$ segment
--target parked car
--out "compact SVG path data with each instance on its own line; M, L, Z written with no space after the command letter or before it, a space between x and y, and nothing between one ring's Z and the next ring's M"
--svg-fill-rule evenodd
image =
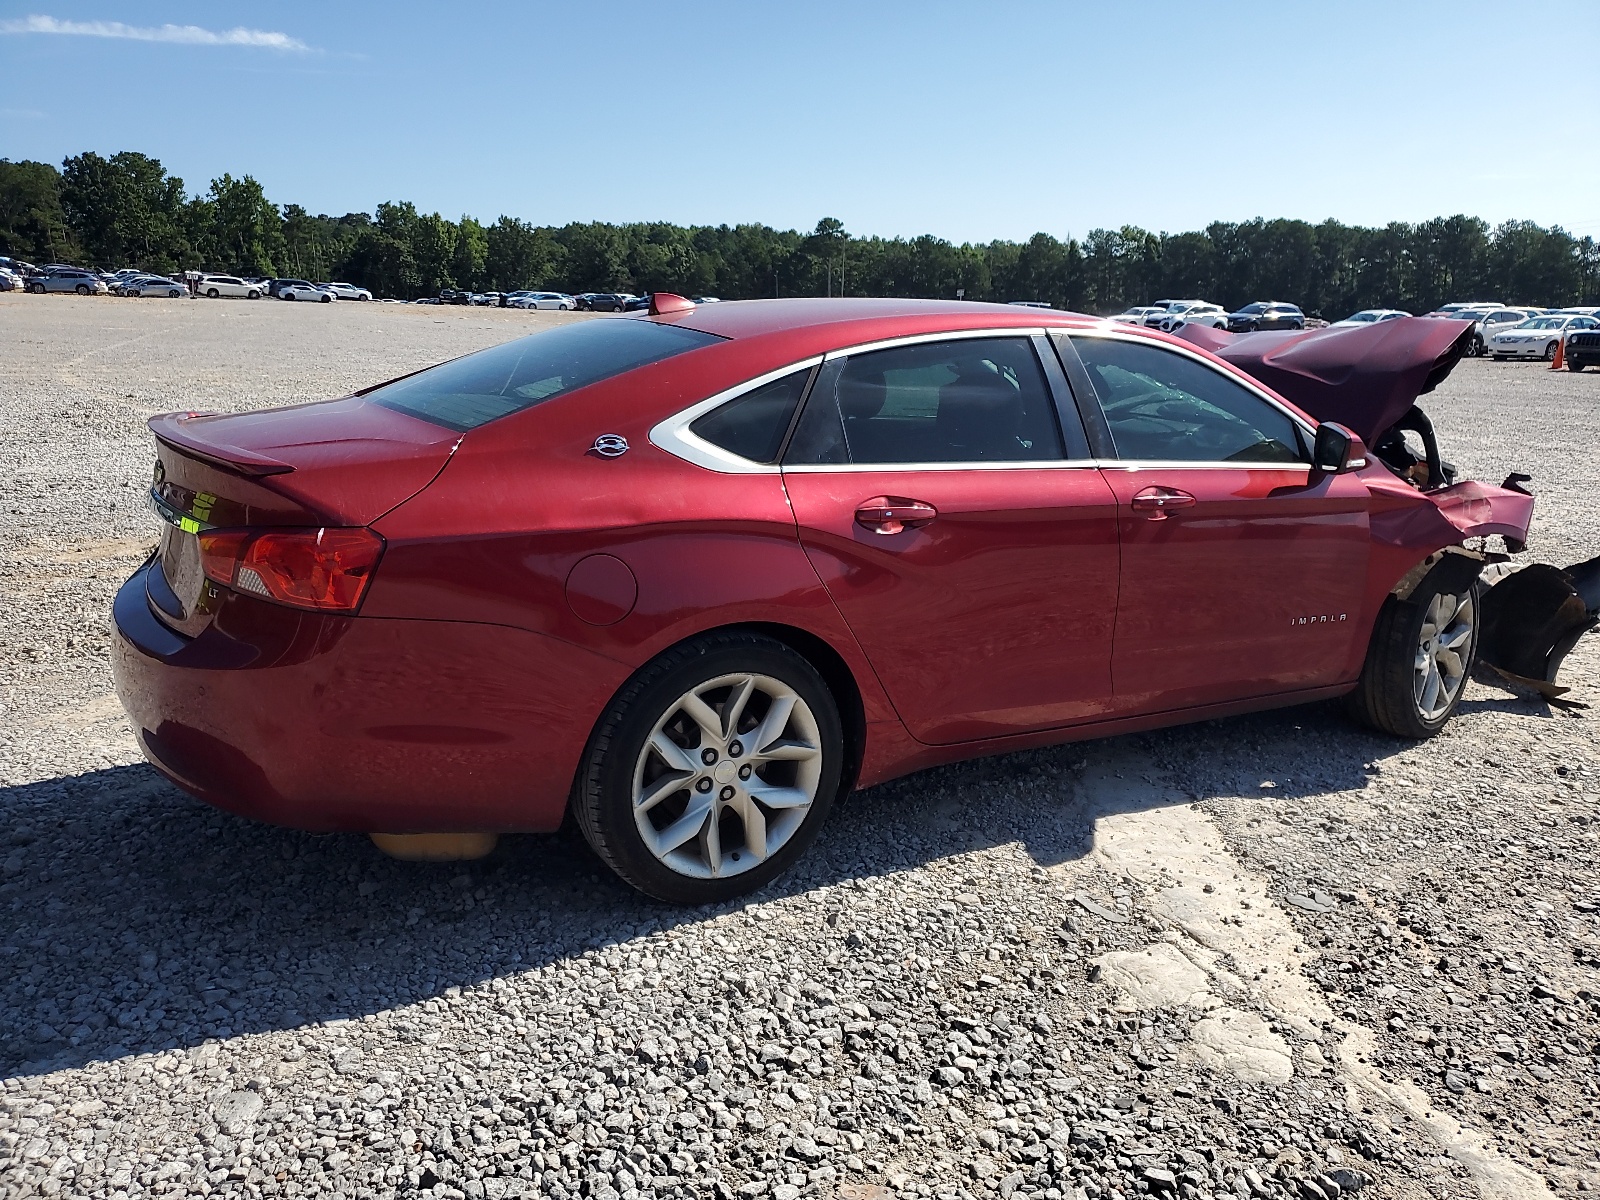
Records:
M128 280L121 285L121 294L130 297L142 297L155 296L167 298L182 298L189 295L186 286L167 278L149 276L141 278Z
M1486 352L1489 339L1497 334L1510 329L1533 317L1543 315L1542 310L1519 307L1502 306L1489 309L1486 313L1475 310L1458 310L1450 315L1458 319L1475 319L1477 336L1473 353L1480 356Z
M25 288L25 281L21 275L4 267L0 267L0 291L15 291L22 292Z
M648 293L640 296L636 296L627 301L624 306L624 312L645 311L650 307L652 294Z
M626 300L616 294L608 293L582 293L574 297L578 309L584 311L607 312L619 312L624 310Z
M473 292L451 288L441 289L437 302L444 304L469 305L472 301Z
M576 303L573 297L559 292L525 291L520 293L512 293L507 302L507 306L528 309L563 311L570 311L576 309Z
M1219 305L1197 300L1169 301L1165 314L1154 322L1154 327L1170 332L1180 324L1199 325L1226 330L1228 313Z
M1147 318L1153 316L1158 318L1166 313L1164 309L1153 306L1133 306L1118 314L1113 315L1110 320L1119 323L1143 326Z
M1487 309L1505 307L1504 302L1496 300L1489 300L1485 301L1461 302L1452 302L1441 306L1436 312L1442 314L1452 314L1465 309Z
M1567 369L1574 372L1580 372L1588 366L1600 366L1600 328L1589 330L1573 330L1567 334L1564 351L1564 358Z
M1557 346L1569 331L1600 328L1600 319L1586 316L1557 314L1530 318L1487 339L1487 352L1496 361L1503 361L1509 358L1539 358L1550 360L1554 358Z
M1477 483L1423 489L1372 451L1455 360L1464 326L1416 321L1411 349L1341 390L1339 372L1282 376L1324 423L1245 371L1177 338L1065 314L961 302L778 300L698 306L658 293L652 315L565 324L336 400L238 415L178 413L153 419L161 545L117 594L111 659L118 691L145 756L183 789L230 811L304 829L367 831L397 853L485 852L495 830L556 830L570 813L600 858L636 888L673 903L712 904L765 885L805 852L839 795L932 765L1000 751L1346 695L1361 718L1397 736L1430 737L1454 712L1478 650L1478 537L1526 538L1532 497ZM1367 343L1359 330L1330 340L1353 355Z
M107 295L109 290L104 282L94 273L83 269L58 267L45 273L32 276L27 280L27 290L36 294L43 294L47 292L75 292L81 295Z
M338 298L333 292L313 284L301 281L296 281L280 287L278 298L285 301L313 301L323 303L331 302Z
M1383 322L1411 316L1412 314L1400 310L1382 309L1369 309L1357 312L1342 320L1331 323L1330 327L1343 327L1358 326Z
M223 298L244 298L252 300L259 299L263 293L262 285L248 283L236 276L206 274L201 276L196 287L196 294L212 299Z
M1248 332L1268 330L1305 329L1306 317L1297 306L1283 302L1253 302L1227 315L1226 329L1231 332Z
M339 300L370 301L374 298L371 291L349 283L339 282L333 282L321 286L335 295Z
M24 278L38 272L41 269L30 263L13 257L0 255L0 269L4 269Z

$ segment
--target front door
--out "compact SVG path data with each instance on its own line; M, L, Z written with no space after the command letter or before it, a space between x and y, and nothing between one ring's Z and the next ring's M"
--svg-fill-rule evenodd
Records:
M1111 706L1111 645L1117 589L1117 519L1113 493L1091 461L1075 410L1058 410L1066 387L1046 342L1022 335L935 339L828 360L820 372L785 458L784 478L805 549L913 736L928 743L953 743L1046 728L1103 716Z
M1122 547L1120 592L1112 675L1119 705L1135 711L1158 711L1297 691L1344 682L1357 645L1369 549L1367 488L1358 476L1315 473L1309 465L1310 431L1265 395L1194 354L1124 335L1071 336L1095 395L1116 460L1104 473L1117 501Z

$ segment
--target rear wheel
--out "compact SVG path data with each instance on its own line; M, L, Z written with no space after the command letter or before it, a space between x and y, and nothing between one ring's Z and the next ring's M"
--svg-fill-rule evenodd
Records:
M1404 601L1390 596L1380 613L1360 680L1347 702L1352 712L1363 723L1399 737L1418 739L1430 737L1443 727L1458 706L1478 651L1480 587L1474 573L1466 576L1464 567L1447 559Z
M631 681L603 716L591 740L575 786L573 805L577 823L596 853L626 882L657 899L686 906L715 903L755 890L783 873L812 844L841 784L843 741L839 713L829 690L810 663L790 647L759 635L730 633L700 637L663 655Z

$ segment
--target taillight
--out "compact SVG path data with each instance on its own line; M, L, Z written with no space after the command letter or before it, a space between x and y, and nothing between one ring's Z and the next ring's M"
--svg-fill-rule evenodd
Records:
M352 612L357 609L385 546L381 536L366 528L310 528L306 529L213 529L199 533L202 565L207 577L234 590L291 606L317 610Z

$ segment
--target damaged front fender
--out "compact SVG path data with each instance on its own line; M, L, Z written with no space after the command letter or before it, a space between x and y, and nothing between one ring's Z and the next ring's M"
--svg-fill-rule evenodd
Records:
M1600 625L1600 556L1562 569L1548 564L1531 564L1495 579L1484 593L1480 619L1479 661L1506 682L1556 700L1569 690L1555 682L1562 662L1584 634Z

